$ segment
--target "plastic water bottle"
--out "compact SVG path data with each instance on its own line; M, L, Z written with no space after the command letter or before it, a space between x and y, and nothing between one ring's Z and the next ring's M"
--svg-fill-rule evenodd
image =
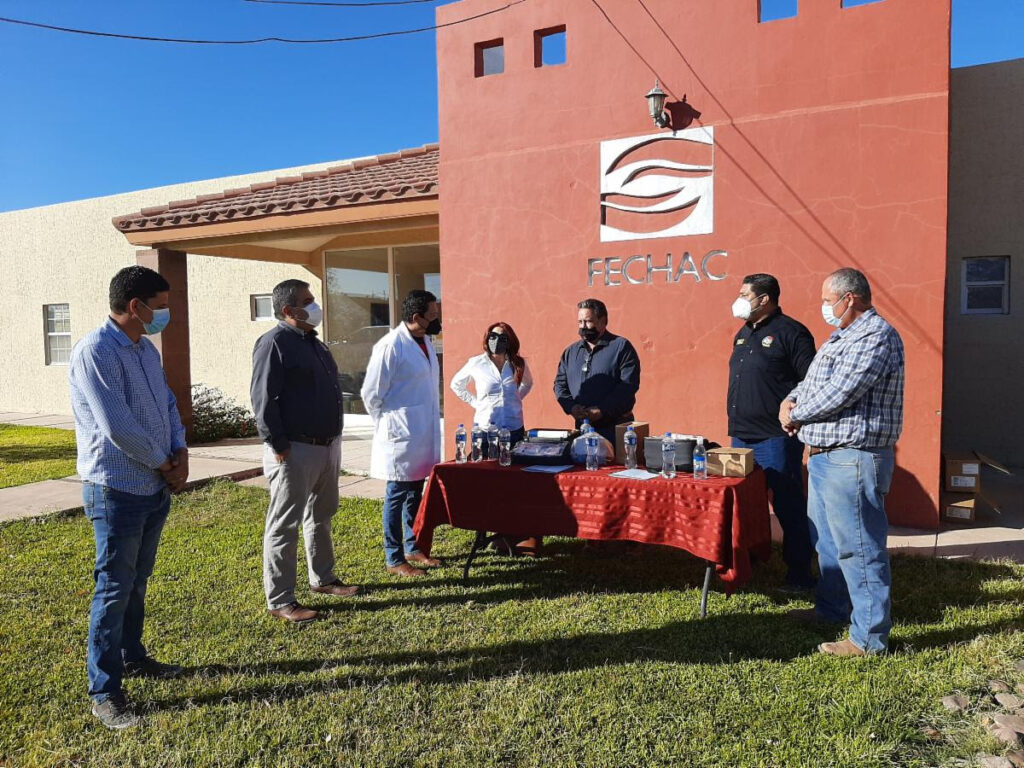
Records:
M708 478L707 465L707 455L703 436L697 436L696 443L692 453L693 471L694 480L705 480Z
M489 459L497 459L499 455L499 430L492 420L487 429L488 450L487 455Z
M676 477L676 468L675 464L676 452L676 443L672 436L671 432L666 432L662 442L662 476L667 479L671 479Z
M457 463L466 463L468 458L467 451L467 433L462 423L460 423L455 433L455 459Z
M498 459L500 466L511 466L511 438L510 431L506 428L502 427L499 431L498 436L499 449L498 454Z
M629 470L637 469L637 459L636 455L637 443L637 436L632 426L633 425L629 425L624 436L625 458L625 467Z
M584 419L581 425L580 430L581 434L586 435L591 428L590 424L589 419Z
M596 471L599 467L599 435L593 428L588 426L588 430L585 436L586 449L587 453L586 462L586 469L590 471Z
M483 445L486 438L484 430L480 428L478 424L474 423L472 430L472 447L471 462L479 462L483 460Z

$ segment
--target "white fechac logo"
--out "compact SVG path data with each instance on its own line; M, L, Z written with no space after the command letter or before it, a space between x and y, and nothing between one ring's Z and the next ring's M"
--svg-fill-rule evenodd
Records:
M669 134L663 133L604 141L600 147L601 173L601 243L713 233L714 217L714 138L713 127L697 127ZM702 150L709 158L709 163L697 164L648 157L654 152L660 155L693 154L693 150ZM641 154L646 158L631 161L629 156ZM651 150L640 152L652 144Z

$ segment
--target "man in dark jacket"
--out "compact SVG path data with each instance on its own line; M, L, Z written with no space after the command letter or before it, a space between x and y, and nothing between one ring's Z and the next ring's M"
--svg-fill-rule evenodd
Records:
M602 301L590 298L578 303L577 323L580 340L568 346L561 356L553 390L565 413L573 416L577 428L586 418L597 432L614 444L615 425L634 420L632 411L640 384L640 362L633 345L626 339L607 331L608 315L606 306Z
M251 396L258 432L265 442L264 471L270 485L270 503L265 524L263 560L263 578L268 610L272 615L298 624L316 619L318 612L300 605L295 596L298 525L302 522L312 592L344 597L355 595L359 587L345 585L336 577L330 522L339 505L338 478L341 454L342 396L337 367L325 345L318 338L315 328L322 321L323 311L315 302L308 283L298 280L285 280L273 289L273 309L280 323L257 340L254 350Z

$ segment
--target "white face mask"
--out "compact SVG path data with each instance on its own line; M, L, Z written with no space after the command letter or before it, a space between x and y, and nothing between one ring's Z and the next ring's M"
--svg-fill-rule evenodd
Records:
M849 310L849 305L847 308L842 314L837 317L834 312L835 305L844 300L845 297L840 299L834 304L830 304L826 303L822 304L821 310L822 316L825 322L834 327L840 327L844 316Z
M732 313L734 317L745 321L749 319L754 310L750 301L741 296L736 299L732 306ZM755 301L759 300L763 294L755 297Z
M314 302L302 308L307 314L307 316L304 322L314 327L319 326L323 319L323 309L315 302Z

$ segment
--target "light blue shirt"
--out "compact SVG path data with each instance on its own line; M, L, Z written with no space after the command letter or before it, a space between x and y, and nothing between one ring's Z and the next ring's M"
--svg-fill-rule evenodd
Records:
M69 379L77 442L77 470L81 479L136 495L153 495L168 485L157 468L179 449L185 447L185 435L173 394L167 384L159 354L151 341L144 336L135 344L114 321L108 318L105 324L90 333L77 343L71 353Z

